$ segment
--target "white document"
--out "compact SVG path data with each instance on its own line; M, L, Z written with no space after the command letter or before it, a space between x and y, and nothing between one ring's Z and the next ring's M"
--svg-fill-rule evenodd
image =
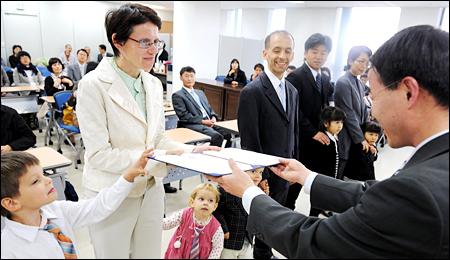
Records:
M210 175L215 176L227 175L232 173L231 168L230 168L227 160L231 158L235 160L239 168L244 171L252 170L263 167L276 165L279 164L279 157L233 148L227 148L220 151L206 151L202 153L185 153L181 155L156 155L150 158L162 162L163 162Z

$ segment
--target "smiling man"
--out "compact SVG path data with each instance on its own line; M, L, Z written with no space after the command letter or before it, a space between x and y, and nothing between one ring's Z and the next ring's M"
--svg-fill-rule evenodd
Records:
M288 31L275 31L266 37L263 55L268 64L268 68L253 81L243 89L240 96L238 112L238 124L242 149L288 158L297 158L298 146L298 95L296 90L289 82L284 80L284 74L294 55L294 39ZM284 206L288 192L289 183L270 172L269 182L270 196ZM273 255L270 248L257 238L255 242L254 259L268 259Z

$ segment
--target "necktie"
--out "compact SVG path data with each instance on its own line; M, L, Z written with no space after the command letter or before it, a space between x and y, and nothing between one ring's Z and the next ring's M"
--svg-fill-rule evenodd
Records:
M322 84L321 79L321 75L319 72L316 77L316 86L320 93L321 93L321 88Z
M202 229L203 231L203 227L194 227L194 237L190 254L190 259L199 259L199 235L201 231Z
M193 89L192 92L190 92L192 96L196 102L197 104L200 108L204 118L209 118L208 114L202 104L199 97L195 92Z
M59 227L52 223L48 222L44 229L45 230L54 235L62 249L65 257L65 259L77 259L77 257L74 246L72 240L68 237L64 235Z
M284 110L285 112L286 110L286 92L285 87L283 83L284 82L280 82L279 87L279 97Z

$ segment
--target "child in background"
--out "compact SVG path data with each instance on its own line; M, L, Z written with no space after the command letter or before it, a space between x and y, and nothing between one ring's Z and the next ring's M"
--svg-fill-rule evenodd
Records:
M316 142L310 151L316 155L316 160L312 161L310 169L312 171L338 179L342 179L344 177L338 175L339 160L338 145L338 134L342 129L346 116L345 112L337 107L327 106L321 112L319 130L326 134L330 140L330 145L326 145ZM317 216L323 211L312 207L310 211L310 216Z
M249 259L253 258L251 244L252 246L252 238L246 230L247 221L248 215L242 205L242 199L228 193L221 187L219 187L220 197L218 209L214 212L214 216L220 221L224 234L224 248L221 255L221 259ZM248 172L255 185L259 185L262 179L262 172L264 168L260 168L253 171Z
M115 211L133 188L134 179L138 176L145 174L145 167L149 156L153 155L152 150L146 150L138 161L124 172L121 178L109 188L103 189L95 198L73 202L60 200L56 201L57 195L51 178L45 176L37 158L26 152L11 152L1 155L1 215L5 217L5 226L1 234L1 259L15 258L22 259L34 259L38 258L51 259L57 258L62 259L72 259L77 258L77 244L73 228L78 228L102 221Z
M381 133L381 128L377 122L373 121L369 121L364 124L363 128L364 136L365 140L369 143L370 149L368 152L360 151L350 154L351 161L349 160L346 167L352 171L345 171L345 176L355 180L363 181L370 180L375 180L374 163L377 159L377 155L378 151L376 147L376 143Z
M263 171L262 174L262 178L258 185L259 188L268 196L270 191L268 182L269 174L267 171Z
M223 247L224 234L220 224L212 214L218 205L219 197L219 193L216 187L210 183L202 183L195 187L190 196L189 201L189 207L176 212L170 216L163 219L163 229L167 230L177 226L178 227L171 239L165 254L165 259L217 259L220 257Z

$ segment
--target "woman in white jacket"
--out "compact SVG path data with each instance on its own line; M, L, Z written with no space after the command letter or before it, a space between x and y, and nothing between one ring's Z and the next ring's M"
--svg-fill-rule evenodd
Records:
M200 152L207 149L216 149L211 147L194 147L171 141L163 137L165 122L163 107L163 96L161 82L147 72L153 67L155 56L162 45L158 33L161 26L161 20L155 11L150 8L137 4L126 4L115 10L110 11L106 14L105 25L108 39L115 53L114 58L104 58L95 70L86 75L79 83L77 111L79 124L86 150L83 177L83 186L88 197L93 197L103 188L111 186L119 177L121 172L137 160L144 149L153 148L162 153L168 150L181 149L188 151ZM166 174L166 165L150 160L146 167L150 175L137 181L136 186L115 213L102 222L91 227L90 232L96 258L160 258L164 193L161 176Z

